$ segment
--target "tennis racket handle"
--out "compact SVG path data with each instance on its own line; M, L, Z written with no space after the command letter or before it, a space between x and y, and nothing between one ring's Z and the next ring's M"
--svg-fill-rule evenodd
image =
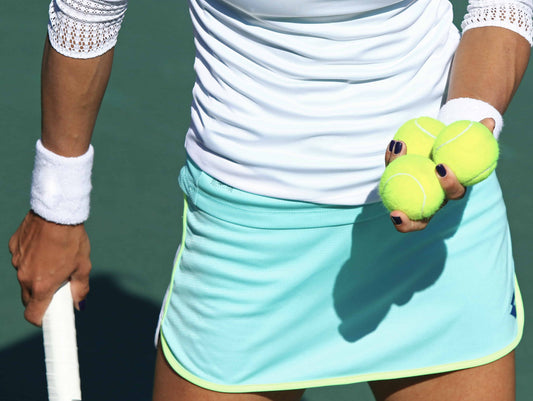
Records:
M81 400L81 394L77 347L73 302L69 283L67 281L55 294L43 318L42 324L46 371L49 401L71 401Z

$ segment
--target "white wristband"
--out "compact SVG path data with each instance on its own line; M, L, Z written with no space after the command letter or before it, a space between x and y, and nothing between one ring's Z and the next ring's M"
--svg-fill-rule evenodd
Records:
M470 98L457 98L448 101L441 109L439 113L438 119L447 125L455 121L462 120L480 121L486 118L492 118L495 122L495 127L493 133L494 136L497 140L503 127L503 118L499 111L491 105L481 100Z
M90 203L91 179L94 151L91 144L86 154L76 157L66 157L58 155L45 148L39 139L36 145L36 152L31 191L31 207L34 212L45 219L55 223L72 225L84 222L89 216Z

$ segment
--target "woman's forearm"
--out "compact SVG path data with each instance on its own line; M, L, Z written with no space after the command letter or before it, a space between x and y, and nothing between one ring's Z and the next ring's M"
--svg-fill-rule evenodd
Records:
M100 105L110 76L113 57L113 49L98 57L87 59L77 59L66 57L54 50L47 39L43 55L41 85L42 117L42 143L46 148L59 155L72 157L84 154L88 149Z
M494 27L481 27L466 31L461 40L453 62L450 80L448 99L467 97L482 100L493 105L501 114L505 111L518 87L528 64L530 52L530 45L526 39L512 31L504 28Z

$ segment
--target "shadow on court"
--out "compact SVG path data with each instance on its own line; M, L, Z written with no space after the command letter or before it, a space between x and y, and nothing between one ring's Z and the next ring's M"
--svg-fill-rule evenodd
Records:
M154 331L159 311L159 306L125 292L110 277L95 275L91 281L91 292L87 302L87 309L81 313L77 313L78 340L83 399L103 401L112 400L150 400L151 396L155 349L153 343ZM47 395L42 340L41 336L37 335L15 344L0 351L0 401L47 401Z

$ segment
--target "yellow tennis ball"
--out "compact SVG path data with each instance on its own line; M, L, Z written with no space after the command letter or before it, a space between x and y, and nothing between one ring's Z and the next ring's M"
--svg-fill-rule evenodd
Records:
M444 164L452 170L458 179L460 183L466 186L472 185L481 181L488 177L496 167L499 154L499 150L498 143L489 129L484 125L478 122L462 120L448 125L439 135L436 140L432 152L432 158L436 164Z
M435 170L436 165L429 158L419 155L411 155L407 154L396 159L389 164L381 178L379 187L379 191L384 205L390 211L398 210L402 211L412 220L420 220L432 216L441 206L445 198L445 194L436 175Z
M445 124L440 121L430 117L420 117L410 120L405 123L399 128L394 137L394 140L406 142L407 148L407 154L418 154L429 158L434 142L441 130L445 128Z

